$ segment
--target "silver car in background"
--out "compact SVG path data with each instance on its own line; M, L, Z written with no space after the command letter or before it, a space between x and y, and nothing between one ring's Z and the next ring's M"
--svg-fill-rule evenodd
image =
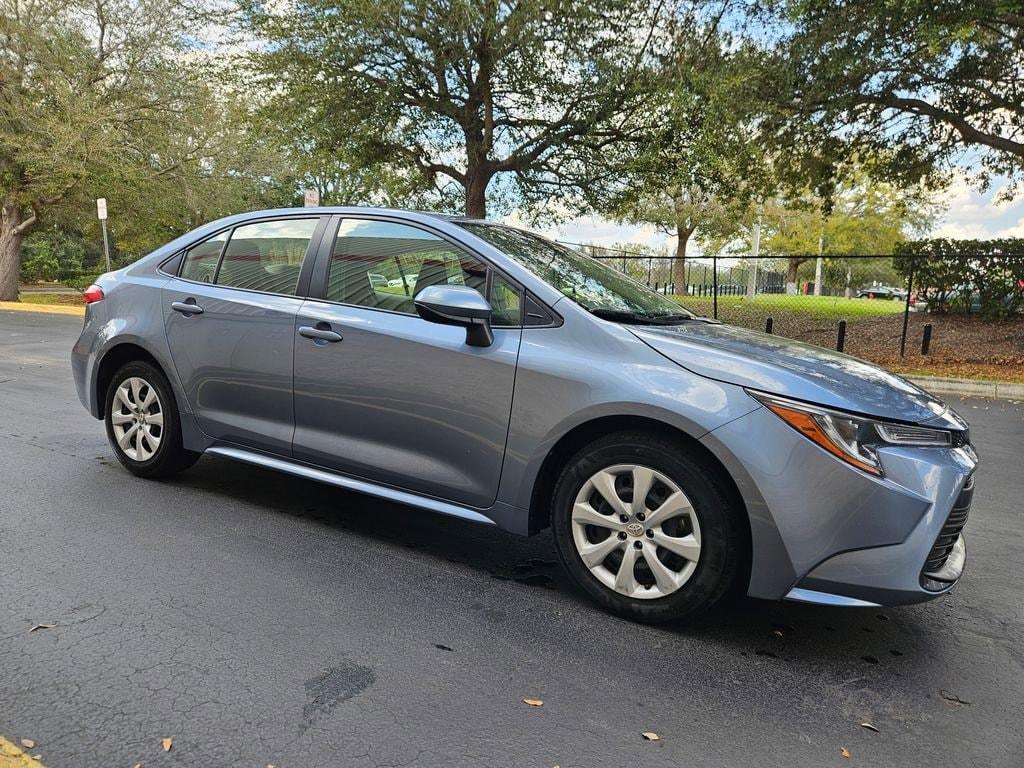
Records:
M737 590L755 597L851 606L911 603L942 595L958 582L966 559L963 530L971 500L976 459L966 423L940 401L896 375L852 357L694 316L674 302L585 256L536 235L495 223L395 210L323 207L242 214L205 225L121 270L104 275L88 290L85 326L71 356L79 397L93 416L103 420L117 459L135 475L162 478L184 469L207 452L526 535L551 528L560 559L585 592L608 609L639 621L664 621L694 614Z

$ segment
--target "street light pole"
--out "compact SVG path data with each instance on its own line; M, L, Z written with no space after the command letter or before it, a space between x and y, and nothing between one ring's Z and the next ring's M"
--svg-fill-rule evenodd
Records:
M748 272L747 299L753 300L756 296L759 261L760 252L761 206L759 206L753 228L751 246L750 265Z
M814 288L813 295L818 296L822 296L822 288L821 284L822 280L823 250L823 243L824 235L821 233L818 240L818 251L815 266Z

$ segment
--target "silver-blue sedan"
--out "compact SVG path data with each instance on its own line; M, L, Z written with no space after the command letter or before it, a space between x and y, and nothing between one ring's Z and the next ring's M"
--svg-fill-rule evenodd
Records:
M835 352L698 318L669 299L585 256L531 233L489 222L385 209L320 208L260 211L218 220L186 234L122 270L103 275L86 293L87 319L71 358L80 400L105 426L115 454L127 469L140 477L163 477L181 471L208 452L526 535L551 527L560 560L586 593L619 615L650 622L676 619L706 609L730 592L832 605L861 606L915 602L941 595L957 584L965 562L964 536L976 462L966 423L935 397L878 367Z

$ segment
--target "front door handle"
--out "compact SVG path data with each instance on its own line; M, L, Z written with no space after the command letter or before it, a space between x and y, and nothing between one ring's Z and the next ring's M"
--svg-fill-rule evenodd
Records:
M312 339L316 341L332 342L333 343L342 341L342 335L327 328L303 326L299 327L299 334L304 337ZM317 326L328 325L325 323L321 323Z
M171 303L172 310L179 312L187 316L202 314L204 312L203 308L197 305L194 299L190 299L183 302L176 301Z

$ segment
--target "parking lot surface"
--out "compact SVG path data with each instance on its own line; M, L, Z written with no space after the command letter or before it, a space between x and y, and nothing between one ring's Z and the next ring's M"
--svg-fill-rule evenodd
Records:
M0 311L0 736L31 739L46 766L369 766L853 766L1024 766L1024 516L1024 405L1003 401L949 400L970 422L982 462L967 535L968 563L965 580L952 594L929 604L881 610L845 610L744 600L689 626L647 628L606 615L586 601L557 566L548 534L526 539L209 456L173 482L139 481L120 467L106 444L103 425L86 414L75 395L67 357L81 318Z

